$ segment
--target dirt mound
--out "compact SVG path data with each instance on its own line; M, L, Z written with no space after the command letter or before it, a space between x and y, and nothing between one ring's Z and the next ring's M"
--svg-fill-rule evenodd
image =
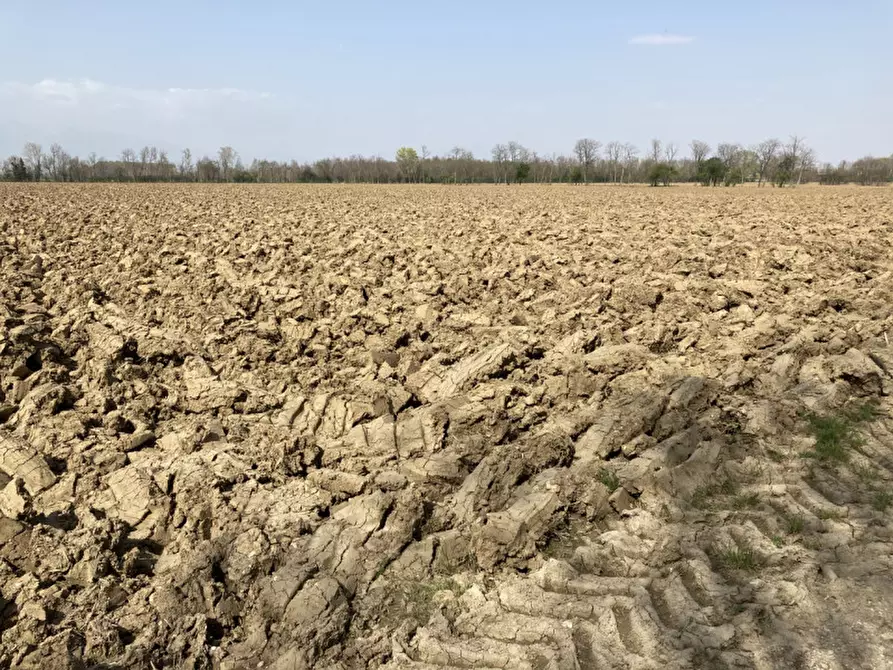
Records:
M893 210L882 192L857 189L738 191L670 189L72 186L0 187L0 661L0 666L20 668L594 668L874 668L890 666L893 447L889 232Z

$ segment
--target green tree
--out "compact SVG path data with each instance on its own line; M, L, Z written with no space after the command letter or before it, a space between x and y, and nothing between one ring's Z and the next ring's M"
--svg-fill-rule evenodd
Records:
M419 166L419 156L415 149L410 147L400 147L396 153L396 161L400 172L403 177L404 181L414 181L417 175Z
M3 173L4 179L11 181L29 181L31 177L23 159L18 156L11 156L6 162Z
M723 179L727 170L726 165L720 157L713 157L703 162L698 174L698 179L704 186L717 186Z
M255 174L243 168L238 169L234 170L232 178L235 183L252 183L257 181Z
M778 187L783 187L792 180L797 161L797 157L791 153L786 153L777 164L774 175L774 184Z
M529 175L531 168L530 163L522 162L517 165L516 170L516 181L519 183L526 181Z
M739 183L744 183L744 172L742 167L737 166L727 170L724 179L724 186L732 186L733 187Z
M570 175L570 182L577 184L583 182L584 178L583 171L577 166L572 168Z
M677 170L674 166L663 162L653 164L648 173L649 183L653 186L663 185L668 186L670 182L677 174Z

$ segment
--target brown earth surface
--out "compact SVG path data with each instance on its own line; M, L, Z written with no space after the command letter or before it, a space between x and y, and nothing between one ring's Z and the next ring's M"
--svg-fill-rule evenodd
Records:
M893 668L893 402L893 313L893 191L855 188L766 189L507 187L0 185L0 668L327 668L539 668Z

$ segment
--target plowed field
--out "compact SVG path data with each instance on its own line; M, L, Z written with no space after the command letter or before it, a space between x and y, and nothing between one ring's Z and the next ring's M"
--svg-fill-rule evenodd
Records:
M561 187L0 185L0 668L400 669L779 668L841 669L893 667L893 347L893 193L888 189L840 188L756 189Z

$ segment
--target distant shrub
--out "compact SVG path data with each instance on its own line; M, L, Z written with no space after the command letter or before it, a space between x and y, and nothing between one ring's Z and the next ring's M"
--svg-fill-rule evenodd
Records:
M246 170L240 170L233 173L233 181L237 183L252 183L257 181L255 174Z
M705 186L716 186L724 179L727 169L725 164L719 157L713 157L702 163L698 176L698 180Z
M678 171L675 167L667 163L656 163L650 168L648 176L649 182L651 186L655 187L659 185L668 186L670 182L676 175Z

